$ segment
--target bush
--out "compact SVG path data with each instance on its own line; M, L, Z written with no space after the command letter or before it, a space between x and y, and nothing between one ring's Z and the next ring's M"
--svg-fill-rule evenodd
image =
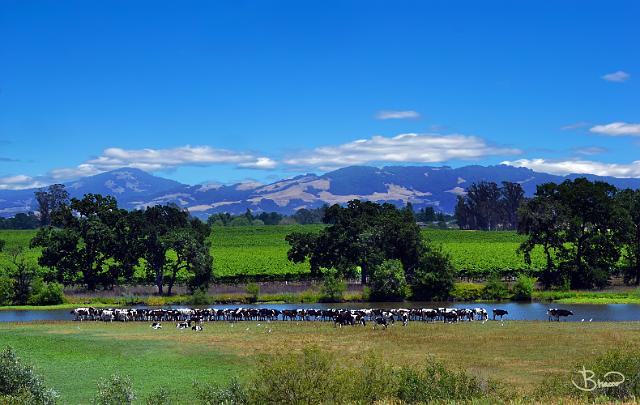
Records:
M402 300L406 297L407 287L404 270L402 264L399 260L387 260L376 268L370 278L370 299L374 301L395 301Z
M521 301L530 301L532 297L534 288L536 282L536 278L525 276L527 275L522 275L518 277L516 284L512 288L513 295L513 299Z
M640 351L638 347L627 346L613 349L594 359L589 359L574 365L572 372L544 380L536 395L541 398L553 398L561 396L579 398L585 403L590 402L597 398L621 400L632 400L640 397ZM594 372L593 380L612 381L618 380L618 376L603 377L606 373L614 371L620 373L625 377L625 381L617 387L598 388L590 392L580 391L573 385L572 380L580 386L584 386L583 377L575 371L583 368Z
M97 405L117 405L130 404L134 401L135 397L131 381L128 377L122 377L118 375L113 375L107 379L101 379L98 383L98 390L94 399L93 403Z
M398 393L397 397L401 400L408 403L430 403L434 401L445 400L449 401L456 400L464 400L466 401L482 397L485 393L483 388L479 381L474 377L462 370L458 371L448 369L441 363L433 359L429 359L424 369L420 370L408 368L404 368L400 370L398 378Z
M58 394L53 390L46 388L40 376L36 375L31 367L24 365L11 348L7 346L0 354L0 403L18 403L33 404L37 405L42 404L55 404Z
M260 286L256 283L251 283L246 286L246 292L250 297L251 302L255 302L258 300L260 292Z
M450 261L450 257L438 249L432 249L422 255L419 264L415 270L411 280L412 300L430 300L439 299L444 300L448 298L454 286L454 281L456 276L456 272Z
M43 282L39 279L36 279L33 284L33 292L27 303L31 305L55 305L64 303L64 299L63 286L56 282L51 282L49 283Z
M481 299L485 294L485 286L481 284L469 283L456 283L450 295L457 300L468 301L472 301Z
M195 291L191 296L189 300L189 304L194 305L210 305L212 301L205 289L200 288Z
M493 276L486 282L484 290L483 298L493 300L502 300L508 298L510 296L507 284L502 281L499 276Z
M264 357L243 386L235 380L224 387L195 384L196 398L203 404L292 404L351 403L355 404L390 403L430 403L434 401L471 400L478 398L497 399L495 385L490 382L485 384L463 371L450 370L440 363L430 359L424 368L418 369L405 366L394 368L376 354L365 355L362 359L344 364L335 353L322 351L317 348L305 348L301 354L295 353L268 357Z
M340 277L336 269L326 269L323 273L323 283L321 291L322 295L321 300L327 302L338 302L342 301L344 292L346 291L346 284Z
M234 378L228 385L224 386L204 384L198 382L194 383L195 398L202 404L207 405L240 405L248 403L247 393L247 389Z
M148 405L170 405L172 402L172 395L169 391L162 387L160 387L157 392L148 395L144 402Z
M15 285L14 280L6 276L0 276L0 306L12 305L15 295L14 290Z

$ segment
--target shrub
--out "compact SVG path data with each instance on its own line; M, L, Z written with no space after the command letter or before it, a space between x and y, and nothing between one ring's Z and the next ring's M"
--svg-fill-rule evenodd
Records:
M0 403L22 403L39 405L40 404L55 404L58 394L53 390L46 388L40 376L36 375L32 368L22 363L13 350L9 346L0 353Z
M398 384L398 393L397 397L401 400L408 403L430 403L434 401L445 400L449 401L454 400L463 400L467 401L484 396L485 392L479 380L462 370L458 371L448 369L441 363L433 359L429 359L424 369L420 369L402 368L399 373Z
M454 286L454 281L456 276L456 272L450 261L450 257L439 249L431 249L421 256L420 261L412 276L411 280L412 300L430 300L439 299L443 300L448 298Z
M170 405L172 402L172 395L169 391L162 387L160 387L157 392L151 394L146 397L145 402L148 405Z
M517 280L516 284L512 288L513 295L513 299L523 301L530 301L532 297L533 292L536 281L536 278L525 276L527 275L520 275Z
M499 276L492 276L486 283L485 285L483 298L493 300L502 300L507 298L510 296L507 284L502 281Z
M33 292L28 302L31 305L55 305L64 303L64 299L63 286L56 282L51 282L49 283L43 282L39 279L36 279L33 284Z
M598 398L621 400L637 399L640 395L640 348L631 346L623 346L609 351L598 357L575 364L572 372L546 379L538 389L537 396L543 398L553 398L561 396L580 398L586 403ZM593 380L612 381L616 380L619 376L603 377L606 373L614 371L620 373L625 377L625 381L617 387L598 388L590 392L580 391L573 385L572 380L580 386L584 385L581 375L575 372L583 368L594 372Z
M469 283L456 283L450 295L457 300L467 301L471 301L480 299L484 296L485 292L485 286L481 284Z
M484 383L463 371L450 370L440 363L430 359L424 368L416 369L405 366L394 368L375 353L367 355L362 359L346 364L340 361L337 354L323 351L317 348L305 348L302 353L296 353L264 357L243 386L234 380L225 387L205 385L198 383L194 384L197 399L203 404L294 404L349 403L358 404L387 403L431 403L435 401L467 401L481 398L488 399L497 399L497 392L493 383Z
M251 283L246 286L246 292L250 297L251 302L256 302L258 299L260 292L260 286L256 283Z
M249 402L260 404L316 404L323 403L330 397L338 403L345 402L340 400L345 397L344 390L349 388L340 382L338 363L332 354L321 351L317 348L304 348L302 355L284 355L273 358L266 358L258 364L255 375L250 384Z
M370 299L374 301L380 301L389 300L394 301L405 299L407 286L404 271L402 264L399 260L386 260L374 270L370 278Z
M101 379L98 383L98 390L94 399L93 403L97 405L117 405L130 404L134 401L135 397L131 381L128 377L122 377L118 375L113 375L106 379Z
M14 290L15 285L14 280L6 276L2 275L0 278L0 306L12 305L15 295Z
M246 387L240 384L237 379L233 378L230 383L224 386L204 384L197 382L194 383L195 396L199 403L207 405L240 405L248 403L247 392Z
M323 283L321 291L322 295L322 301L329 302L338 302L342 301L344 292L346 291L346 284L340 277L336 269L326 269L323 273Z
M211 299L207 293L205 289L201 288L195 291L191 296L188 302L192 305L207 305L211 304Z

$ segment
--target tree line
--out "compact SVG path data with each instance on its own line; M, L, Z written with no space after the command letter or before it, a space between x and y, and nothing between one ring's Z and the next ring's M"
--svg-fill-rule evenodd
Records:
M520 205L525 200L523 187L518 183L504 182L499 186L494 182L483 181L473 184L467 188L465 195L458 196L454 215L460 229L475 230L516 230L518 225L518 217L517 212Z
M40 228L31 241L31 247L42 247L42 253L37 262L46 269L44 276L45 281L55 281L65 284L83 283L91 292L99 286L106 288L135 279L154 282L160 295L166 291L169 295L178 278L185 280L191 290L207 287L211 281L213 264L209 242L210 227L198 219L191 217L187 211L173 205L159 205L140 210L129 211L118 207L116 198L88 193L81 199L69 199L64 187L56 185L37 193L42 208L41 219L46 225Z
M209 216L206 222L211 226L235 226L268 225L288 225L299 224L303 225L312 224L321 224L324 213L328 206L326 204L320 207L307 209L307 208L298 209L293 215L284 215L277 212L261 212L255 215L249 208L243 214L235 215L228 213L216 213Z

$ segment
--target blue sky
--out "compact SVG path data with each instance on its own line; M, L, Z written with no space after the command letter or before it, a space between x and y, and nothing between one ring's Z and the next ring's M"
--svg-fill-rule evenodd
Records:
M640 4L633 1L492 2L464 1L237 1L217 2L111 1L107 2L2 0L0 4L0 188L23 188L71 179L129 165L187 183L216 182L228 183L251 179L265 182L306 172L321 172L352 164L415 164L436 165L497 164L502 162L560 174L580 172L640 178L640 23Z

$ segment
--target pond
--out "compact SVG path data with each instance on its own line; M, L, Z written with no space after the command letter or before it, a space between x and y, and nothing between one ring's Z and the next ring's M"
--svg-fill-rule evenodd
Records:
M548 308L561 308L571 310L575 315L567 318L567 321L579 322L583 320L596 322L605 321L640 321L640 304L572 304L562 305L550 303L517 303L513 302L501 303L467 303L433 302L376 303L363 302L365 303L311 304L278 304L238 305L216 305L208 307L215 308L250 308L254 307L271 308L281 310L285 309L308 308L322 309L329 308L347 308L351 309L366 308L437 308L441 307L456 308L472 308L479 307L484 308L488 311L490 316L493 308L505 309L509 312L504 320L548 320L546 312ZM60 321L73 319L69 309L63 310L6 310L0 311L0 322ZM187 306L168 306L165 308L178 308ZM147 308L142 305L136 308Z

